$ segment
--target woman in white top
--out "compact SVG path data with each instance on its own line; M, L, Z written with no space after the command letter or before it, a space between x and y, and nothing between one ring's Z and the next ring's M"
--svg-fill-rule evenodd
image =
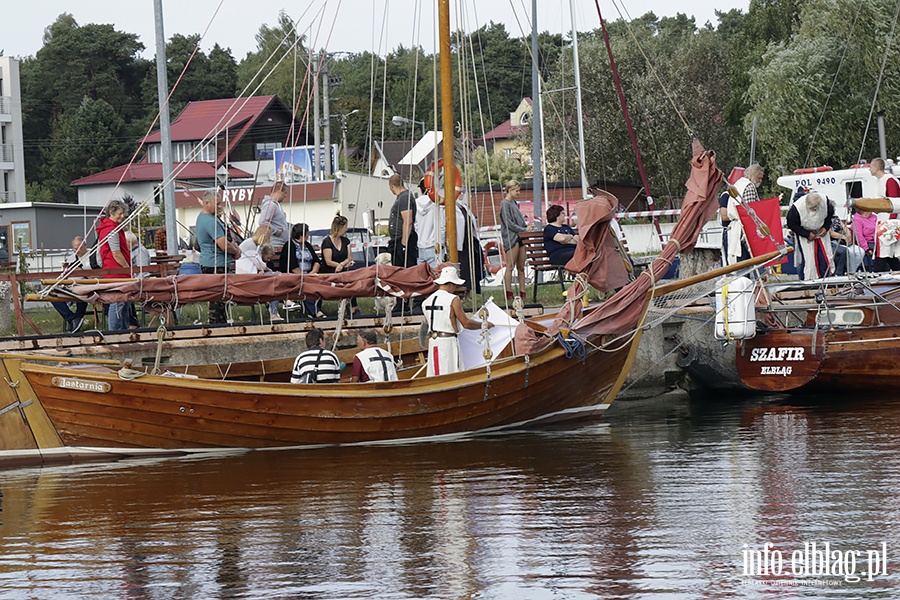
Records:
M235 272L238 274L253 274L271 271L266 264L266 261L260 256L260 246L264 245L268 241L271 230L268 226L262 225L257 228L253 236L244 240L240 245L241 255L237 260L235 264Z

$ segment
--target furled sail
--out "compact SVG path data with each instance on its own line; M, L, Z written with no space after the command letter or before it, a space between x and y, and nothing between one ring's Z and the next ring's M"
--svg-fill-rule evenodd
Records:
M213 274L173 276L162 278L144 278L118 282L91 284L75 284L69 289L73 298L90 303L143 302L150 305L175 306L204 301L231 301L241 304L261 303L289 299L315 299L338 300L343 298L390 295L401 298L429 294L438 288L433 283L434 276L429 265L424 263L410 268L404 268L387 265L375 265L350 271L326 275L272 274Z

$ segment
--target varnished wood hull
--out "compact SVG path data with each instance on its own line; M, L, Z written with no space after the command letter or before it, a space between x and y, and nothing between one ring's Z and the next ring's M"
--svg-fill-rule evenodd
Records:
M759 333L753 338L739 342L737 349L737 369L742 381L751 388L771 392L802 391L841 391L896 390L900 384L900 325L877 326L837 329L819 329L807 328L775 329Z
M128 448L185 451L215 448L265 448L328 444L344 444L407 439L474 432L551 420L582 419L600 414L617 393L633 361L640 336L613 351L590 351L584 362L566 356L556 344L531 357L528 367L523 357L503 358L492 365L490 378L483 368L453 375L370 384L300 385L145 376L130 381L121 379L115 372L97 372L24 361L17 363L63 447L113 449L126 453Z

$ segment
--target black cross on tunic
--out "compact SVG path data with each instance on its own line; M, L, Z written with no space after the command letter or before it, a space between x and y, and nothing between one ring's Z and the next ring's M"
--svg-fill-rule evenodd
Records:
M443 309L443 306L437 304L437 300L436 296L432 301L430 306L423 307L423 310L430 311L430 324L429 331L434 333L434 322L435 312Z
M370 363L377 362L381 363L382 369L383 369L384 381L388 381L389 379L387 365L388 364L393 362L393 358L385 354L387 353L377 352L373 356L369 358Z

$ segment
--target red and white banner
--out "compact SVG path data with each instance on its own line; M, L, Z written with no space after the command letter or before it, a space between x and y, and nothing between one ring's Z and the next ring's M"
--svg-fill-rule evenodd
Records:
M752 256L758 256L778 250L773 238L783 245L784 240L781 216L781 210L778 197L752 202L751 206L759 219L768 227L771 238L760 228L748 213L744 207L739 204L737 208L749 247ZM768 261L765 266L783 263L787 261L787 256Z

